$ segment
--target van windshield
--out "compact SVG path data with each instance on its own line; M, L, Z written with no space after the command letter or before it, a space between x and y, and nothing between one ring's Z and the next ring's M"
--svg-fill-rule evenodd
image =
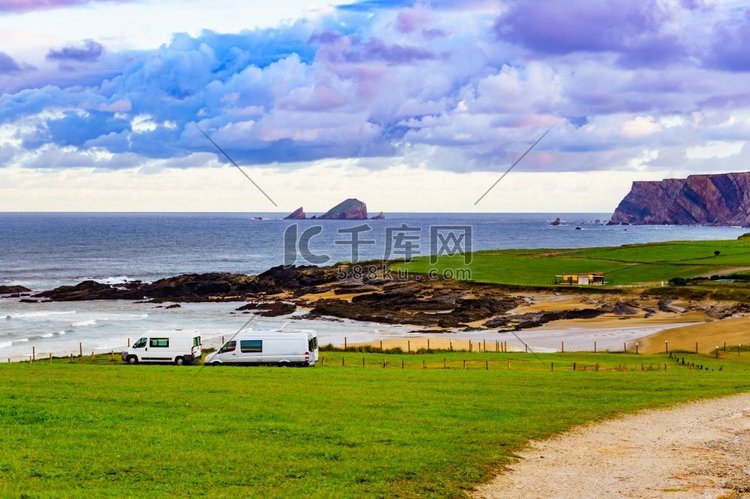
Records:
M140 338L140 339L136 341L133 345L133 348L141 348L145 347L147 340L147 338Z

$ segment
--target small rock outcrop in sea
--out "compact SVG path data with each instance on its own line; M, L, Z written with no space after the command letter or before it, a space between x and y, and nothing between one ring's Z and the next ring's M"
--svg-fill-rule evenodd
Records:
M300 207L284 218L286 220L302 220L307 218L305 213L303 209L303 207Z
M9 294L16 294L30 292L31 290L23 286L15 285L6 285L4 286L0 286L0 295Z
M550 223L550 225L555 226L557 226L561 225L562 222L560 218L558 216L555 220Z
M317 219L332 220L364 220L369 219L366 204L354 198L350 198L338 204L322 215L317 217Z
M372 217L371 216L371 220L381 220L385 219L385 217L384 212L381 211L376 215Z
M637 181L633 183L631 190L620 203L608 224L654 224L750 226L750 172L733 173L689 176L685 179L667 179L660 181Z

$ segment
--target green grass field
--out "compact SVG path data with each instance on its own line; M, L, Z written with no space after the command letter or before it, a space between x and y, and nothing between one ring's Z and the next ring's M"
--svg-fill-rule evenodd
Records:
M689 355L687 360L707 366L705 370L690 369L660 355L594 354L487 354L449 353L395 355L325 352L325 363L310 369L212 367L132 366L110 363L108 355L101 358L0 365L0 496L53 496L204 494L227 496L458 496L490 476L530 439L541 438L575 425L629 411L750 390L750 355L736 360Z
M463 256L444 256L433 266L425 256L408 263L395 265L394 268L419 273L428 273L435 268L441 276L445 271L471 269L471 280L480 282L527 286L552 286L555 275L594 272L604 272L610 286L641 284L654 285L674 277L691 277L716 274L736 269L750 268L750 238L736 240L710 241L680 241L596 248L571 249L503 250L475 252L470 266L465 265ZM717 257L715 251L721 252Z

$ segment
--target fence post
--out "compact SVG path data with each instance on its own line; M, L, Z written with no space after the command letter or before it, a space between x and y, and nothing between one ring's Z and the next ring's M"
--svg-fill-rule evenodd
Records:
M468 343L469 347L468 348L469 352L472 352L472 342L470 339Z
M635 352L637 356L639 353L639 344L637 341L635 344Z
M344 350L348 349L347 348L347 337L345 337L344 340Z
M597 343L598 342L594 341L594 353L597 353Z
M466 360L463 360L463 368L466 369Z
M426 369L426 363L424 359L422 360L423 368L424 369Z
M449 345L451 353L453 350L452 340L449 340Z
M495 350L497 354L499 351L499 341L496 340L496 350Z
M381 338L380 343L380 349L382 353L383 350L383 342Z
M401 363L401 368L404 369L404 361L402 358Z
M485 360L485 367L487 371L488 369L488 360Z
M409 354L411 350L410 345L410 340L408 340L407 343L407 351Z
M385 369L387 365L387 360L388 359L384 358L383 363L383 368Z
M79 342L79 357L82 358L82 343Z
M665 353L668 354L669 354L669 341L667 340L665 340Z
M345 365L345 357L342 357L342 367L346 366Z
M50 352L49 357L48 359L50 364L52 361L52 355Z
M363 355L362 360L362 365L364 369L365 366L365 358Z
M127 347L130 348L131 344L130 346L130 341L131 341L129 337L127 340Z
M525 353L528 353L528 345L524 343L525 349Z
M554 362L552 362L551 365L551 371L554 371Z
M427 338L427 348L428 350L432 349L430 347L430 338Z
M448 368L447 367L446 359L444 357L443 365L444 363L444 369Z
M482 348L485 353L486 351L486 341L485 339L481 340L483 341L483 346Z
M561 353L564 353L565 352L564 345L564 341L562 341L561 344Z
M695 345L695 353L698 354L698 342L696 342Z
M35 360L35 348L36 347L32 346L32 362L36 361Z

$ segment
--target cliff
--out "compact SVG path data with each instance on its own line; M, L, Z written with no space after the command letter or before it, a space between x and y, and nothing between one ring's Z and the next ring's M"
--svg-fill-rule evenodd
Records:
M610 224L665 224L688 225L694 224L709 225L725 225L750 226L750 172L705 175L692 175L684 179L667 179L660 181L637 181L633 183L631 190L620 203L612 217Z

